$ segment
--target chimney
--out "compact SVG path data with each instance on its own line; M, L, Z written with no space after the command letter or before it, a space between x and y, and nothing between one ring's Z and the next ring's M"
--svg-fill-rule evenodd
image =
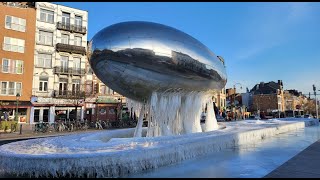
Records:
M283 86L282 80L278 80L278 84L280 89L282 90Z

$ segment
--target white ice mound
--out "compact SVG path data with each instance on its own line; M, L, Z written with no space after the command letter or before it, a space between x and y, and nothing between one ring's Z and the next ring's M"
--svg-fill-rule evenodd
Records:
M32 177L120 177L126 174L137 172L179 162L183 160L195 157L227 148L250 143L261 140L261 139L305 127L305 122L301 121L291 121L270 120L266 121L250 121L228 122L226 128L208 132L169 136L150 137L142 137L132 138L134 133L135 129L108 130L95 133L88 133L73 135L35 139L11 143L0 146L0 173L6 175L12 175ZM142 128L144 136L147 132L146 128ZM306 122L310 122L316 120L306 120Z

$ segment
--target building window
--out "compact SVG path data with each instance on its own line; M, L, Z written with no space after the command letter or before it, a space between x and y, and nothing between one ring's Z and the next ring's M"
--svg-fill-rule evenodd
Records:
M34 122L39 122L40 113L40 109L35 109L34 112Z
M61 43L64 44L69 44L69 35L66 34L62 34L61 37Z
M107 92L109 95L113 95L114 93L114 92L111 88L107 87Z
M23 53L24 53L25 45L25 40L21 39L14 38L8 37L4 37L4 43L3 50L8 51Z
M12 16L10 16L6 15L6 22L5 27L6 29L10 29L22 32L25 32L26 28L26 20L24 19Z
M92 75L93 73L93 72L90 66L87 66L87 75Z
M60 78L59 81L59 95L67 95L67 85L68 79L64 78Z
M69 57L67 56L61 56L60 62L61 70L64 72L68 72L68 65Z
M39 91L45 91L45 93L48 89L48 74L46 73L41 73L40 77L39 78Z
M107 93L106 89L106 85L105 85L101 83L100 86L100 93L105 95Z
M92 87L93 82L91 80L87 80L89 81L86 81L86 87L85 92L87 92L87 94L92 94L93 92L93 85Z
M70 24L70 13L62 12L62 24L65 25L69 26Z
M5 73L9 73L10 61L9 59L3 59L2 62L2 72Z
M43 109L43 122L48 122L49 118L49 109Z
M20 82L8 82L4 81L2 82L1 83L1 95L10 95L15 96L18 92L21 96L22 95L21 93L22 87L22 83Z
M72 95L79 95L80 89L80 79L73 79L72 82Z
M48 45L52 46L53 44L53 33L51 32L41 31L40 29L39 34L39 43L44 45Z
M75 26L77 27L81 27L82 25L82 17L80 16L75 16Z
M52 60L52 55L50 54L38 54L37 58L38 56L38 60L37 65L39 67L47 68L51 68Z
M54 12L52 11L47 10L43 9L40 9L40 21L46 22L48 23L52 23L53 25L54 21Z
M2 61L2 72L4 73L21 74L23 73L23 68L24 62L20 60L14 60L3 58Z
M81 65L81 59L77 57L74 57L73 62L74 66L74 70L79 73L80 73Z
M74 45L79 46L83 45L82 44L82 38L77 36L75 36L74 39Z
M18 74L22 74L23 72L23 61L19 60L15 60L15 73Z

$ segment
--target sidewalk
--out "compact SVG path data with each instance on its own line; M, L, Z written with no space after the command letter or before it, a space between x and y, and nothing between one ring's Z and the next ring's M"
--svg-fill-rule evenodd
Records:
M314 143L298 154L265 176L264 178L320 178L320 173L319 169L320 165L320 140L319 140Z

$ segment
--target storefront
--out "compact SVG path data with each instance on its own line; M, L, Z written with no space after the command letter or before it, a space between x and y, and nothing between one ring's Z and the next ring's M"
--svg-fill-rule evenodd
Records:
M34 101L33 102L34 108L31 109L31 114L32 118L31 123L44 122L48 122L52 123L58 120L72 119L76 119L76 115L78 120L79 119L83 118L83 110L84 102L80 100L76 101L71 99L60 99L54 98L36 97ZM75 109L77 109L77 114L75 110Z
M93 121L101 120L108 121L115 121L118 119L118 115L119 107L120 102L119 102L117 97L113 96L98 96L94 105L87 105L87 107L86 111L88 114L89 116L91 113L91 117L86 119ZM87 108L90 106L91 106L91 108Z
M1 120L5 120L5 117L7 117L7 120L15 120L15 116L17 109L18 111L18 123L29 123L30 121L30 114L32 106L32 103L29 101L19 101L17 106L17 101L0 101L0 116Z

